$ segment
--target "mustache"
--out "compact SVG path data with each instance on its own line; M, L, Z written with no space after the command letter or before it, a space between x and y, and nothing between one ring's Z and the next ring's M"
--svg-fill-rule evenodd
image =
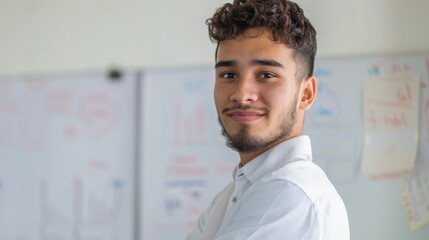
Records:
M238 104L230 107L227 107L222 110L222 113L226 113L230 111L237 110L250 110L261 111L265 112L265 113L269 111L267 107L256 107L249 105Z

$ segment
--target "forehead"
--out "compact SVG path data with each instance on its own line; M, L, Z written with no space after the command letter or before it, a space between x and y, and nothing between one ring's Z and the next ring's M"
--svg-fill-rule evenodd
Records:
M216 55L216 62L223 60L229 60L244 61L256 58L273 59L278 61L287 62L293 61L293 50L288 47L284 44L273 40L270 31L259 28L253 28L245 31L244 33L233 39L221 41L218 45Z

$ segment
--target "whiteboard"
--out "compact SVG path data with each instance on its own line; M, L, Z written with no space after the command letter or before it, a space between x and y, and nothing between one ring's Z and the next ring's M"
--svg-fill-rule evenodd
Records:
M22 77L1 80L0 88L0 239L23 240L43 240L100 239L113 240L134 238L134 212L135 194L134 171L136 156L135 142L136 96L135 91L136 75L126 74L121 78L115 79L106 78L103 74L81 74L81 75Z
M142 105L141 109L143 126L141 130L142 141L141 145L141 184L140 188L141 200L141 220L139 224L140 238L145 240L156 239L184 239L187 233L194 229L196 221L199 215L208 205L213 196L232 180L232 169L238 162L238 157L236 153L228 150L224 145L224 141L218 123L212 96L213 83L212 78L214 73L212 68L198 68L194 69L180 69L165 71L160 70L148 71L144 74L141 95Z
M429 56L423 55L416 55L412 56L403 56L381 57L350 59L327 59L317 61L314 73L318 80L318 93L315 103L306 115L305 128L306 134L310 135L312 141L314 161L323 168L338 190L344 201L348 211L350 224L351 239L387 239L391 240L410 239L426 239L429 234L429 225L412 233L408 224L406 212L400 194L401 187L407 182L408 177L401 177L375 180L370 177L359 175L363 146L362 105L362 91L364 80L370 76L413 74L417 75L421 80L420 91L420 120L418 153L414 168L416 173L429 171L429 140L428 135L429 123L428 109L424 108L429 102L428 95Z
M228 182L232 180L232 169L239 161L238 155L227 148L221 135L213 102L213 85L214 71L210 66L190 69L163 69L148 71L144 74L141 89L141 105L143 126L140 131L142 138L141 146L140 212L141 220L138 227L141 240L160 239L183 239L194 226L199 213L208 206L213 196ZM415 170L429 171L429 56L423 55L338 59L317 59L314 75L318 78L318 92L315 103L305 116L305 134L309 135L312 141L314 161L322 167L336 187L343 199L348 210L351 234L351 239L385 240L424 240L429 236L429 225L414 232L410 231L400 193L400 187L408 181L406 177L376 180L359 174L363 139L362 112L362 89L364 80L369 76L408 73L418 74L421 80L419 146Z

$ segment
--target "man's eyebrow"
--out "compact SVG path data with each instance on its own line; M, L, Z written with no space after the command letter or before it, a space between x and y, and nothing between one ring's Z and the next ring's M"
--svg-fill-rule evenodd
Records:
M250 61L250 65L253 66L267 66L276 67L285 68L282 64L274 60L270 59L254 59ZM220 61L215 64L215 68L224 67L229 67L236 66L238 65L237 61L233 60L222 60L224 61Z
M233 60L223 60L225 61L220 61L215 64L215 68L223 67L227 67L236 66L237 64L237 62Z
M274 60L268 59L255 59L251 61L251 65L262 66L269 66L276 67L285 68L282 64Z

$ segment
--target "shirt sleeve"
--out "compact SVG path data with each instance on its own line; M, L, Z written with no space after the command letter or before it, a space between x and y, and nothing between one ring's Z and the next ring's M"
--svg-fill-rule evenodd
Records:
M214 240L276 240L280 239L291 240L320 240L320 233L317 214L317 210L308 196L298 187L290 182L281 181L277 181L265 186L263 184L250 194L246 194L246 198L239 199L236 203L235 211L231 212L234 216L230 222L223 225L216 236Z

